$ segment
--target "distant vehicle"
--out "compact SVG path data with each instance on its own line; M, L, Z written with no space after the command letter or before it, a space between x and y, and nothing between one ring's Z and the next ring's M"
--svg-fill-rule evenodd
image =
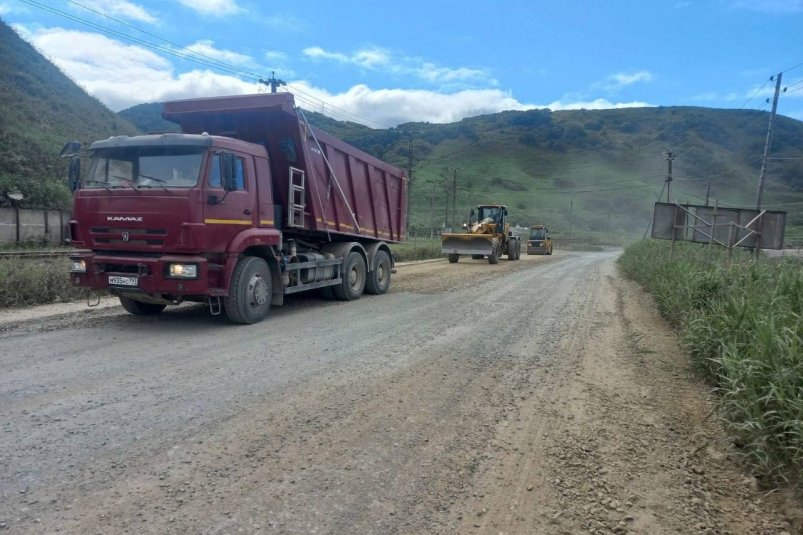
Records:
M549 233L548 227L541 225L533 225L530 229L530 234L527 243L527 255L551 255L553 251L553 243Z
M505 205L479 205L477 212L477 220L473 222L474 212L472 208L467 226L467 233L443 233L442 238L442 254L447 254L449 263L456 263L461 255L469 255L474 259L481 259L487 256L489 264L496 264L502 255L507 255L508 260L519 260L521 252L521 240L511 229L507 221L508 211Z
M403 172L309 125L289 92L183 100L165 103L162 116L180 125L182 133L111 137L91 144L89 172L81 179L78 142L68 143L61 155L72 157L69 181L74 192L73 215L70 225L72 246L70 278L74 286L110 291L131 315L157 315L167 306L187 301L205 302L213 315L224 313L234 323L251 324L263 320L271 305L282 305L284 295L314 289L341 300L358 299L363 293L384 294L389 290L393 265L389 243L399 243L404 237L408 184Z

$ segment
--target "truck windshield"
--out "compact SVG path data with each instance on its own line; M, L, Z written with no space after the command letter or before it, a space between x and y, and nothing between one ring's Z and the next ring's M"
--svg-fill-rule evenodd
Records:
M88 175L82 187L87 188L128 188L173 187L188 188L197 185L205 148L200 146L140 146L138 147L119 147L99 149L94 150Z
M544 228L539 228L537 229L532 229L530 235L530 239L533 240L544 240L546 236L546 232Z

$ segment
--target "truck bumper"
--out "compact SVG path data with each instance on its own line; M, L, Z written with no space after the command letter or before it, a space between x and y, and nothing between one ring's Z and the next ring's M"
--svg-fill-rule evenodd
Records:
M210 266L208 260L201 256L167 255L151 257L105 255L81 251L70 255L71 264L70 279L73 286L109 291L115 294L125 294L134 297L139 294L152 300L181 298L192 295L221 295L210 290L209 279ZM195 277L171 277L169 271L171 264L180 264L186 266L196 266ZM84 272L77 271L75 267L83 262Z

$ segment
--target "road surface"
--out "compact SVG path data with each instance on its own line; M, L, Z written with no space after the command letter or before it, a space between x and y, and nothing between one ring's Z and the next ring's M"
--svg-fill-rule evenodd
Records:
M797 519L772 496L765 498L734 464L711 411L706 388L694 380L672 334L661 324L648 297L616 274L614 253L562 253L488 265L486 261L429 262L400 266L391 293L343 303L302 296L273 311L264 323L238 327L198 306L179 307L154 318L131 317L117 307L92 310L58 307L5 313L0 318L0 527L13 533L216 533L420 534L483 533L792 533Z

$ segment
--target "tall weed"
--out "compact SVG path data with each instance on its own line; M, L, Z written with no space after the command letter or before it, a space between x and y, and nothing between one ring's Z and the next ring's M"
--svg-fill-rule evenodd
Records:
M774 480L799 477L803 466L803 263L790 259L772 263L763 260L757 261L748 253L736 251L729 258L725 250L678 242L671 250L667 242L644 241L628 247L618 262L621 271L654 295L662 313L678 331L696 366L718 389L720 406L726 429L758 475Z

